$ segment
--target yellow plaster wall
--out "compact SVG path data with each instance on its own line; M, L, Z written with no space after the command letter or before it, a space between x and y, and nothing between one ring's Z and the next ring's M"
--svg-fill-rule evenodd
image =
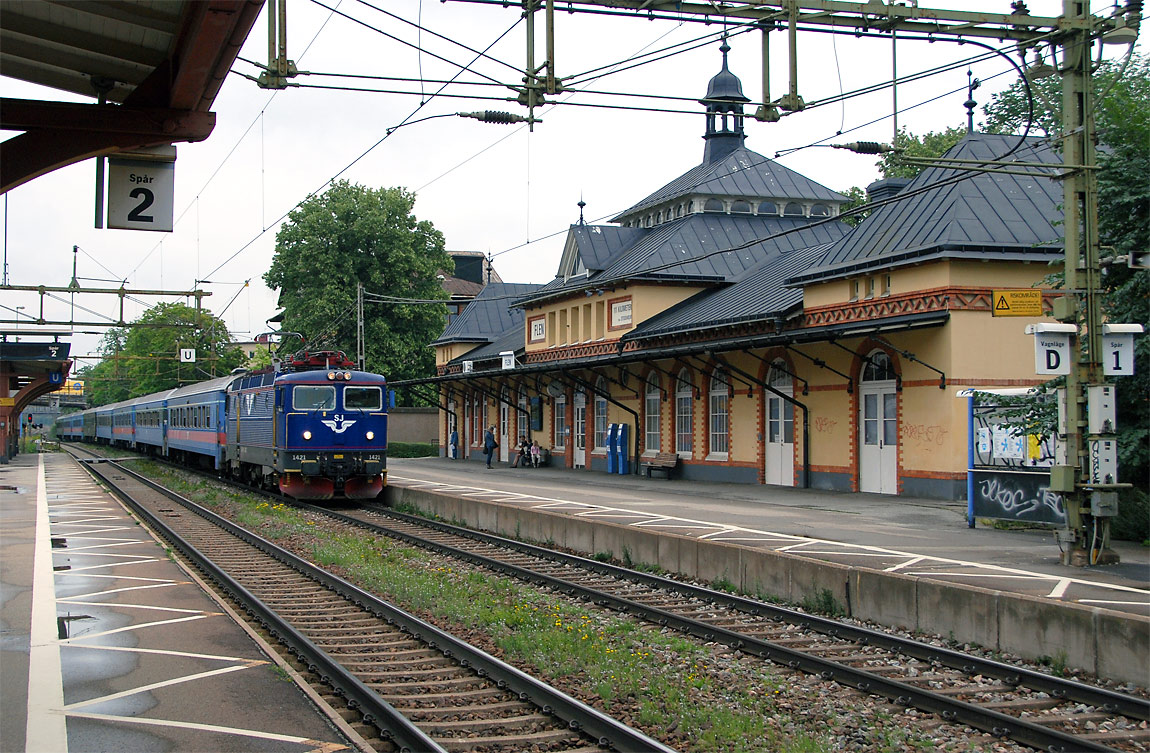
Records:
M441 366L479 347L479 343L452 343L435 347L436 355L436 365Z
M640 323L704 289L699 287L640 285L627 285L589 297L581 295L543 306L525 308L526 321L542 314L547 317L548 336L542 343L525 343L526 351L530 353L544 351L550 348L598 339L600 328L597 316L610 317L610 311L605 305L601 311L595 304L613 299L630 296L632 303L632 325L625 329L609 330L606 320L602 327L606 340L614 340L630 331ZM566 343L566 334L569 328L561 325L570 325L570 331L579 333L577 342ZM570 311L578 307L578 318L573 318Z

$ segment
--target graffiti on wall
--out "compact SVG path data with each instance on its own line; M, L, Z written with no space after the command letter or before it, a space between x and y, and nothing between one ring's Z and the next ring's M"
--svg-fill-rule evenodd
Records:
M1049 473L1039 471L972 470L973 503L974 515L978 517L1048 523L1065 525L1066 515L1061 495L1049 490Z

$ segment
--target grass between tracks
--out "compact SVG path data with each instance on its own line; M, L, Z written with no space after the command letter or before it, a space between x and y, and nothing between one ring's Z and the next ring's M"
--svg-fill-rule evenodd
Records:
M854 719L819 710L768 665L717 645L699 645L676 634L600 610L588 609L580 602L500 576L445 563L423 551L383 537L336 532L285 505L265 501L147 463L140 470L222 514L404 608L436 622L506 660L675 748L691 751L817 753L848 749L882 753L933 749L927 738L910 738L883 714ZM837 694L839 686L826 682L824 693Z

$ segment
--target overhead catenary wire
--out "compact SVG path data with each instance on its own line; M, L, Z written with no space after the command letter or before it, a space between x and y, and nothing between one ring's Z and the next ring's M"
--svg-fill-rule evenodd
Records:
M388 138L395 129L391 129L358 156L329 178L318 188L296 203L271 224L274 226L287 217L307 199L319 193L324 186L332 183L370 153ZM206 276L209 277L218 272L253 244L266 233L268 229L264 229L232 254ZM445 83L438 90L409 113L397 127L401 126L410 120L428 103L433 99L441 95L443 91L451 83ZM518 19L514 24L496 38L486 49L489 49L499 42L519 24ZM461 68L458 75L462 75L469 68L470 64Z

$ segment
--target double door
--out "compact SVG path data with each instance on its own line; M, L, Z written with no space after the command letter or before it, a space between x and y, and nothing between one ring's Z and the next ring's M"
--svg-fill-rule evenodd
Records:
M898 395L894 382L864 383L860 390L860 422L859 489L863 492L887 494L897 494L898 423L897 419Z

